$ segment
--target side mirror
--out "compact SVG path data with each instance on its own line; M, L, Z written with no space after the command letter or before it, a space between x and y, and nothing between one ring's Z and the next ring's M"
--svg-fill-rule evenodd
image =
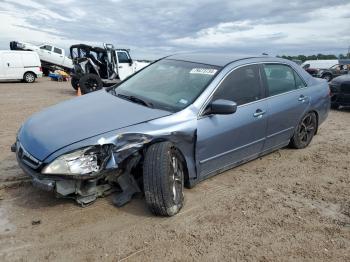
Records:
M129 59L129 65L131 66L133 64L133 60L131 59Z
M205 115L216 114L232 114L236 112L237 108L237 103L232 101L221 99L220 99L210 102L205 111Z

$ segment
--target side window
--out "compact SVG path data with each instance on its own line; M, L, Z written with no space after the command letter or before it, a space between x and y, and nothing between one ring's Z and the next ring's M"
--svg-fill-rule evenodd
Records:
M62 54L62 49L61 49L54 47L54 52L58 54Z
M224 80L214 94L213 100L220 99L224 99L233 101L240 105L244 104L258 100L262 98L262 94L261 90L260 81L259 69L258 65L249 65L237 69L230 73Z
M39 48L42 49L49 51L52 51L52 46L48 45L44 45Z
M272 96L291 91L296 89L301 87L299 87L301 83L304 85L303 81L300 78L294 71L292 68L286 65L278 64L264 64L264 71L266 76L267 84L269 92L269 96ZM299 82L297 85L296 77L298 77Z
M127 56L126 52L117 52L119 63L129 63L130 60L129 59L128 54Z

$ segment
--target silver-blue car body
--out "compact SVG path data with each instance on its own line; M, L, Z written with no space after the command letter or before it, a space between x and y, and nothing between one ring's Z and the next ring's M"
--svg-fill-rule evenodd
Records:
M66 101L35 114L26 121L19 130L16 142L12 148L22 169L33 178L33 184L46 190L52 190L62 197L71 197L84 205L107 193L119 189L114 201L119 206L129 201L136 192L144 192L148 206L156 215L175 215L183 205L183 184L192 187L200 181L214 175L288 145L298 148L303 148L308 145L320 125L327 117L330 106L329 88L326 81L314 78L292 61L269 57L237 57L227 54L203 54L195 53L169 56L150 65L119 85ZM171 92L163 94L170 82ZM139 88L133 83L144 83L145 87Z

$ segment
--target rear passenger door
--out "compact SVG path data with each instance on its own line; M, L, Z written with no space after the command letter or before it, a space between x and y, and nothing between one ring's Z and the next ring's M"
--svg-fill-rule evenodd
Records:
M262 71L267 94L268 109L269 113L267 127L267 137L264 147L264 151L280 147L288 142L293 134L294 130L303 114L304 114L308 107L310 102L310 97L307 96L306 91L307 86L300 76L296 72L294 69L287 65L274 63L272 64L266 64L262 65L263 69Z
M261 83L261 79L258 65L247 65L236 69L227 75L214 93L210 101L221 99L233 101L237 103L238 107L236 113L225 115L203 115L199 117L197 124L197 135L196 152L197 166L199 166L199 172L201 177L206 177L211 175L218 171L223 170L258 156L262 151L265 139L267 120L267 102L263 99L264 95Z

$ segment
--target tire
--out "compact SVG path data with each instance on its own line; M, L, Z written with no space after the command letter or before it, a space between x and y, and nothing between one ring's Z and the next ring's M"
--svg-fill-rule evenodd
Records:
M290 147L298 149L302 149L308 146L316 132L317 128L317 118L315 114L316 113L310 112L305 115L301 120L292 137L290 143Z
M332 75L328 73L323 75L322 74L322 78L326 80L328 81L326 82L330 82L332 79Z
M79 81L79 85L81 89L81 93L84 94L85 94L96 91L102 89L103 86L102 81L98 75L92 74L87 74L82 77L81 77Z
M178 213L183 206L184 198L183 194L185 165L182 157L178 150L169 142L163 142L161 143L153 144L148 149L145 155L143 166L143 178L145 197L147 205L153 214L161 216L172 216Z
M77 90L78 88L79 83L79 79L77 78L72 77L71 80L71 84L74 90Z
M35 82L35 78L36 78L35 74L31 72L26 72L28 73L25 73L23 78L24 82L28 83L32 83Z
M335 109L335 110L339 108L340 105L337 103L331 103L331 109Z

